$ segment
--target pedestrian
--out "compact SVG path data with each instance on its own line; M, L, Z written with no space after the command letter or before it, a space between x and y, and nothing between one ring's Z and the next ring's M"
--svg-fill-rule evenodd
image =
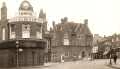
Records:
M113 56L114 63L116 64L117 60L117 55L115 53Z

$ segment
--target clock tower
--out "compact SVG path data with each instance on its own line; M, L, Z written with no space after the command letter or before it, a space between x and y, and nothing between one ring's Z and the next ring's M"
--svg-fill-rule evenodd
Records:
M33 15L33 8L31 4L27 1L26 0L22 2L19 9L19 14L22 15Z

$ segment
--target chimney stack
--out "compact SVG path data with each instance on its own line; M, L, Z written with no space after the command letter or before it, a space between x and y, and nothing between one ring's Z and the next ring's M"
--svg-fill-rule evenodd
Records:
M68 19L69 18L65 17L61 19L61 23L64 23L68 22Z
M84 22L85 25L88 25L88 19L85 19Z
M52 23L53 25L53 29L55 26L55 21L53 21Z
M68 20L68 18L66 17L64 17L64 22L67 22Z

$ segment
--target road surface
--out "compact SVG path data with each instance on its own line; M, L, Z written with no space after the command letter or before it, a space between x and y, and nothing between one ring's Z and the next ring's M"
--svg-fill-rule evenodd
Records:
M120 69L120 60L118 61L116 65L115 64L109 65L109 59L105 60L106 59L100 59L91 61L86 60L76 61L71 62L57 63L52 63L48 65L44 66L39 66L25 67L24 67L18 69ZM17 68L13 68L11 69L15 69Z

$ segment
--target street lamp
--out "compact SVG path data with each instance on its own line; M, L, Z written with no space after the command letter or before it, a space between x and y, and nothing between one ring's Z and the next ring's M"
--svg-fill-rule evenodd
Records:
M22 52L24 50L21 48L19 48L19 41L16 41L16 45L17 51L17 57L16 62L17 60L16 64L17 62L17 67L16 68L18 69L19 67L19 52Z
M16 41L16 45L17 51L16 57L18 57L16 59L17 63L16 61L17 67L16 68L18 69L19 67L19 60L18 62L19 58L19 53L18 55L19 49L18 50L19 46L19 41Z

